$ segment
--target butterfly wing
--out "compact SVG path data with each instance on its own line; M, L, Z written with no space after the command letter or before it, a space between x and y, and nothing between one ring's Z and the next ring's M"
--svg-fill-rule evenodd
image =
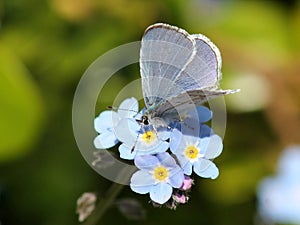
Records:
M211 99L221 96L238 92L240 90L215 90L205 89L203 90L193 90L185 92L182 93L175 97L171 98L166 101L164 101L159 107L158 106L154 112L153 110L153 117L159 117L161 118L168 123L174 120L181 120L183 115L187 112L191 110L196 108L196 106L201 104Z
M176 85L180 86L186 91L198 89L217 89L222 76L221 71L221 63L222 65L221 55L219 50L206 36L199 34L195 34L190 36L195 40L196 44L195 49L196 47L196 53L192 60L188 64L184 69L183 73L175 80Z
M166 121L170 121L180 119L180 114L184 114L187 110L208 100L216 97L237 92L239 90L218 90L219 84L222 77L221 70L222 61L220 51L206 36L199 34L190 35L185 31L179 28L165 24L154 24L147 29L142 40L140 59L143 93L147 109L151 113L151 117L160 117Z
M140 54L140 69L142 80L142 86L145 103L147 108L157 105L164 100L177 95L184 91L181 86L177 86L174 82L180 75L186 66L192 59L196 53L195 44L195 40L185 31L177 27L159 23L148 27L142 39Z

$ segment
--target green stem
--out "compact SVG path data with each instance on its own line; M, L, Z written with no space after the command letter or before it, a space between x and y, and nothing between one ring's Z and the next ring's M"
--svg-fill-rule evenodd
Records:
M96 206L93 212L87 219L87 221L82 225L96 225L99 221L103 215L111 205L114 200L118 195L121 191L124 186L124 185L119 184L114 182L108 191L105 198L102 199Z
M99 201L91 215L87 218L87 221L82 225L96 225L100 220L109 207L110 207L115 199L121 191L124 186L124 185L117 183L113 183L112 186L111 186L103 199ZM123 183L126 181L128 181L132 174L136 171L136 167L130 167L132 168L125 167L121 172L120 170L117 180Z

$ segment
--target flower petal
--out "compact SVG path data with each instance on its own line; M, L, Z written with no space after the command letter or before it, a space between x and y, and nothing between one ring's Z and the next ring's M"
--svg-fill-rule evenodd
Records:
M99 133L106 132L104 131L110 130L118 123L120 119L118 114L116 112L112 111L103 111L96 119L95 117L94 124L95 130Z
M196 145L200 142L200 138L197 136L192 136L183 134L181 135L180 136L179 131L173 131L174 135L173 133L172 137L170 141L170 148L173 153L177 155L183 155L183 153L188 145ZM180 138L180 143L178 139L176 140L177 137Z
M222 139L217 135L213 135L209 138L202 138L200 142L200 147L202 154L204 151L204 157L208 159L212 159L215 158L221 154L223 148Z
M155 182L154 178L147 171L143 170L139 170L132 175L130 185L131 189L136 192L142 194L146 194L146 193L150 192L151 188Z
M218 177L219 173L219 171L215 164L209 160L205 159L199 159L198 161L193 164L194 168L194 171L197 175L201 177L214 179Z
M126 118L131 118L135 116L138 112L138 101L133 97L132 97L124 100L120 105L118 109L118 113L121 119Z
M171 132L170 132L169 128L165 127L159 127L157 131L157 135L160 140L166 140L170 138L170 136Z
M180 165L184 172L184 174L189 175L193 174L192 173L192 163L190 163L190 162L181 152L180 154L176 154L177 160L178 160Z
M118 139L116 137L113 132L107 131L106 131L97 136L94 140L94 146L98 149L105 149L110 148L114 146L118 143Z
M176 168L172 169L170 176L170 183L172 187L179 188L182 186L184 180L184 176L183 171L179 166L176 166Z
M182 137L182 133L177 129L173 129L173 130L170 136L170 150L175 154L177 150L182 146L179 145L183 143L181 141Z
M190 145L195 145L200 142L200 138L197 136L183 135L182 140L185 144L184 149L182 149L183 152L185 148Z
M137 142L135 146L135 149L138 153L140 155L154 154L167 151L167 150L169 147L169 143L165 141L163 141L157 140L155 143L151 144L147 144L147 145L140 141Z
M206 107L202 106L198 106L197 109L199 121L200 123L204 123L210 120L211 120L212 116L212 111L211 111Z
M138 137L138 132L140 129L140 125L133 119L123 119L117 124L119 125L115 128L116 136L120 141L126 143L127 146L134 146L136 141Z
M192 163L189 162L189 161L185 161L187 162L181 166L184 171L184 174L189 175L193 174L192 173Z
M159 165L159 161L156 156L150 155L141 155L143 156L139 156L135 157L134 162L135 164L139 169L152 170L158 165Z
M156 156L162 165L168 168L176 167L177 165L175 160L169 153L165 152L157 154L157 156Z
M209 137L214 134L214 132L212 128L205 124L201 124L200 129L200 136L199 136L200 138Z
M152 151L152 155L155 151L155 153L161 153L166 152L169 147L169 142L163 141L157 148L153 153Z
M130 160L134 159L135 155L136 155L136 151L131 151L133 150L132 147L130 147L123 143L123 144L120 145L118 149L120 153L120 158Z
M290 146L283 151L282 155L278 164L278 166L279 174L284 177L288 177L293 180L300 180L300 145L293 145L295 146Z
M172 188L169 184L162 182L163 183L159 183L153 186L152 187L150 191L150 198L155 202L160 204L164 204L166 202L171 198L172 194Z

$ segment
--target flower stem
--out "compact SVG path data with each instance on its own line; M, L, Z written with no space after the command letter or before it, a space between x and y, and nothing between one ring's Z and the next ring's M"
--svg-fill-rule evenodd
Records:
M107 192L104 198L103 198L99 201L91 215L88 217L86 221L83 225L96 225L100 220L109 207L111 206L115 199L121 191L123 189L124 185L117 183L113 183ZM124 184L124 183L128 182L129 179L136 170L136 167L126 167L121 171L120 171L116 180Z
M121 191L124 186L125 185L122 185L114 182L108 191L105 197L101 200L99 202L96 206L92 214L90 215L85 223L82 224L85 225L95 225L99 222L101 218L107 210L111 205L114 200L118 195Z

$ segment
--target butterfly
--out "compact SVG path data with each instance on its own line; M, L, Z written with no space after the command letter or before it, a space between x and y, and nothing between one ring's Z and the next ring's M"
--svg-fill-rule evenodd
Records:
M219 84L222 77L221 68L222 61L219 49L205 36L201 34L194 34L190 35L187 31L177 27L162 23L158 23L148 27L145 32L141 41L140 56L140 70L142 81L142 88L146 109L142 117L141 123L146 125L151 124L156 127L168 124L173 121L181 121L187 111L195 107L208 100L216 97L234 93L240 90L219 90Z

